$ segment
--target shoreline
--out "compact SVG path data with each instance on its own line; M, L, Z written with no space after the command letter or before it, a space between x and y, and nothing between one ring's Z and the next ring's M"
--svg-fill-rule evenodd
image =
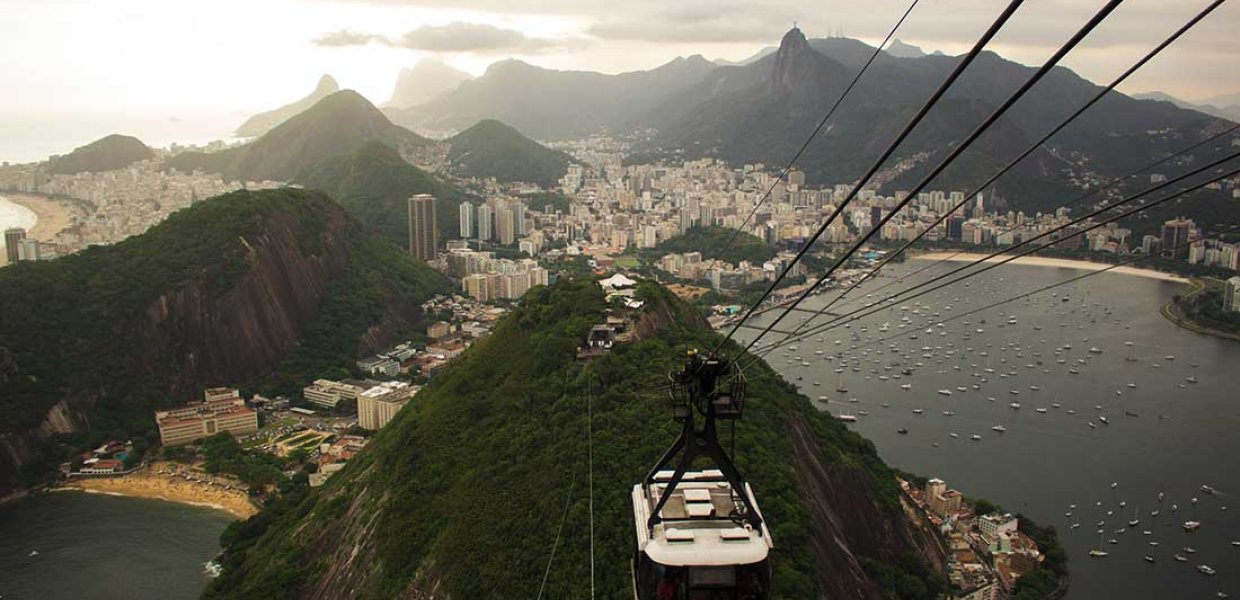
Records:
M1046 267L1067 268L1090 271L1099 271L1109 268L1112 264L1058 258L1026 256L1010 261L1015 264ZM1159 271L1126 266L1121 266L1110 269L1111 273L1136 276L1176 283L1187 283L1189 279ZM952 262L976 261L986 256L985 254L968 253L955 254L948 252L937 251L909 257L913 260L946 260ZM999 256L986 259L987 263L1001 262L1006 257Z
M1180 312L1174 298L1161 306L1160 313L1164 318L1183 329L1204 335L1208 335L1227 340L1240 342L1240 334L1216 330L1192 320ZM1185 297L1192 297L1205 290L1205 285L1198 279L1194 279L1185 283L1192 288Z
M42 241L49 241L59 233L72 224L73 208L59 201L39 196L14 193L0 193L0 196L15 204L25 207L36 214L36 223L27 232L28 237L34 238Z
M159 465L172 463L156 463L134 473L116 477L105 477L77 478L51 488L53 492L74 491L95 494L152 499L224 511L242 521L258 513L259 509L251 501L244 490L226 490L213 486L186 481L182 478L156 474Z

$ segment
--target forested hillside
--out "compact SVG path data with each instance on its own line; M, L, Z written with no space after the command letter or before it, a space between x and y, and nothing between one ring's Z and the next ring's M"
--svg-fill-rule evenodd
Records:
M587 427L593 430L594 539L598 597L621 598L631 595L628 566L632 548L631 488L677 434L661 387L689 348L711 346L718 338L690 309L653 284L643 284L639 294L648 304L635 326L642 338L584 366L573 357L590 326L602 318L605 302L593 280L565 280L551 287L536 288L493 331L432 381L343 471L306 497L292 497L225 533L224 573L207 589L207 598L297 597L306 598L536 598L549 563L544 598L584 597L590 590L589 482L587 476ZM777 599L844 598L934 598L942 583L920 557L921 531L904 520L893 475L877 456L871 444L818 410L764 365L750 371L749 408L736 430L737 462L753 485L773 533Z

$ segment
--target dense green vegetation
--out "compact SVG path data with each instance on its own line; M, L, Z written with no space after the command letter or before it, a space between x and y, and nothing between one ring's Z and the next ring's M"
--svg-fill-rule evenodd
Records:
M391 598L419 585L439 585L436 593L462 598L534 597L540 586L562 514L566 515L546 585L545 598L581 597L588 594L590 578L589 500L586 495L586 429L592 425L595 548L599 597L624 597L629 587L628 561L631 551L631 487L674 438L677 430L659 388L688 347L706 347L719 337L696 321L695 313L660 287L644 283L637 293L664 319L650 337L619 348L584 367L572 359L589 326L602 318L603 298L592 280L581 278L534 289L488 336L455 361L371 441L370 447L323 487L300 500L288 498L224 535L226 569L205 594L210 598L287 596L314 589L329 571L338 586L344 576L361 583L348 591L357 598ZM750 372L748 415L736 428L739 467L752 482L775 539L776 598L817 598L816 568L810 543L813 528L795 478L787 429L794 420L807 424L830 467L858 472L883 506L881 518L900 519L893 473L879 460L872 444L813 408L795 389L761 364ZM895 575L908 588L932 589L933 580L918 580L916 559L873 555L878 564L908 561ZM352 563L352 575L332 570Z
M154 152L136 137L112 134L84 146L77 148L68 154L50 161L48 172L54 174L73 174L81 172L98 172L122 169L138 161L154 158Z
M143 234L109 246L94 247L54 261L18 263L0 271L0 350L0 432L26 431L38 425L54 402L64 399L89 421L90 429L62 439L71 447L89 447L104 439L143 438L144 443L157 441L151 410L181 403L199 391L179 389L182 381L197 381L189 355L208 342L188 335L156 340L147 348L136 337L162 299L186 290L218 302L252 271L246 259L246 246L279 226L293 230L298 254L321 258L330 246L346 256L347 266L325 293L315 318L306 325L292 351L254 381L236 380L212 382L260 388L271 393L292 391L331 369L348 368L357 356L361 337L382 320L396 338L421 326L409 317L424 298L451 290L445 278L383 240L370 236L322 194L288 188L262 192L237 192L207 200L172 215ZM51 461L35 460L29 482L55 464Z
M1207 328L1227 333L1240 333L1240 312L1227 311L1223 306L1224 295L1222 290L1216 287L1204 289L1197 293L1182 296L1177 294L1174 300L1176 309L1185 317L1194 323Z
M646 251L646 255L653 260L670 253L701 252L703 259L716 259L735 264L743 260L760 264L774 257L777 251L760 239L747 233L736 233L734 229L715 226L690 228L683 234L664 241L651 251ZM735 239L728 243L735 232Z
M1029 536L1037 545L1044 558L1040 566L1034 571L1023 576L1017 583L1012 594L1013 600L1046 600L1055 596L1060 590L1060 586L1065 584L1068 573L1066 552L1060 543L1054 526L1050 525L1043 527L1025 515L1017 513L1019 531ZM1002 506L985 499L968 500L978 516L1005 512Z
M166 166L184 172L199 170L219 173L230 179L245 181L293 181L305 177L323 161L352 152L367 141L378 141L402 151L430 143L425 138L393 124L372 104L356 92L345 90L327 96L308 109L290 118L251 143L214 153L184 152L169 159Z
M1052 597L1068 574L1066 553L1060 544L1054 526L1041 526L1022 514L1016 514L1019 521L1019 530L1034 540L1045 559L1039 568L1021 578L1013 590L1012 600L1044 600Z
M531 209L546 212L546 207L551 206L551 212L558 211L564 214L568 215L572 204L572 198L560 192L553 191L551 192L539 192L522 195L521 198Z
M266 452L247 452L230 433L222 432L202 440L201 447L205 460L204 469L209 473L224 473L235 476L256 492L285 478L281 468L284 461Z
M928 564L915 554L906 553L893 562L881 561L866 557L861 558L862 569L893 597L902 600L931 600L939 598L947 584L940 574L933 571Z
M391 243L357 230L350 262L342 277L332 283L319 308L319 314L306 328L298 345L284 357L272 373L252 383L253 387L267 394L294 394L314 379L352 368L353 361L359 354L359 340L367 331L381 322L385 322L391 339L402 340L423 336L426 319L404 320L386 318L390 308L415 306L435 295L451 293L455 287L446 278L420 261L411 258Z
M368 227L402 248L408 248L408 199L412 194L426 193L436 196L436 218L441 240L459 238L459 205L468 199L468 195L457 187L421 170L402 159L396 151L378 141L370 141L352 152L326 161L297 181L306 187L321 190L332 196L351 214Z
M487 178L492 177L502 182L529 182L552 187L566 172L568 164L575 161L568 154L547 148L528 138L515 129L499 121L487 118L447 140L450 146L448 158L455 173L463 177Z

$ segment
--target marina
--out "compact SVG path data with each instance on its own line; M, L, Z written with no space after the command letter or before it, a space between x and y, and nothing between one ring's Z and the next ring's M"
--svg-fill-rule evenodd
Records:
M897 468L952 480L1007 509L1055 526L1068 553L1072 582L1067 599L1108 598L1214 597L1220 591L1240 589L1240 571L1216 567L1237 558L1240 521L1227 509L1228 491L1240 492L1240 455L1221 450L1232 446L1239 421L1228 402L1228 371L1240 362L1240 345L1184 331L1162 318L1156 309L1180 288L1176 283L1107 273L1050 292L960 318L958 314L1079 274L1070 269L1007 265L977 278L967 296L949 288L821 333L822 341L800 339L801 352L827 351L806 368L777 348L766 359L789 380L842 369L858 402L834 398L815 404L822 409L855 417L848 425L875 442L883 458ZM846 315L859 303L878 303L883 293L874 291L924 264L912 260L912 265L892 265L830 309ZM835 292L827 292L804 303L809 310L827 305ZM1147 507L1138 526L1114 533L1132 519L1139 506ZM1196 566L1208 562L1217 575L1205 576ZM1105 552L1106 560L1090 560L1090 550ZM1085 532L1111 532L1102 542ZM1026 398L1036 410L1020 410ZM996 402L998 394L1019 401ZM887 321L891 331L878 331Z

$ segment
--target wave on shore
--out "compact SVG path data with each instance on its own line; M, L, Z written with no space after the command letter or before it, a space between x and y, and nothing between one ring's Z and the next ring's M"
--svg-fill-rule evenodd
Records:
M1014 259L1012 263L1021 265L1076 269L1090 271L1099 271L1110 268L1112 264L1056 258L1027 256ZM1188 280L1182 277L1158 271L1127 266L1114 267L1109 272L1118 274L1131 275L1185 284ZM966 253L931 252L910 257L915 260L931 260L957 262L975 262L987 256L982 254ZM988 258L984 261L990 263L1001 262L1009 257L997 256Z

